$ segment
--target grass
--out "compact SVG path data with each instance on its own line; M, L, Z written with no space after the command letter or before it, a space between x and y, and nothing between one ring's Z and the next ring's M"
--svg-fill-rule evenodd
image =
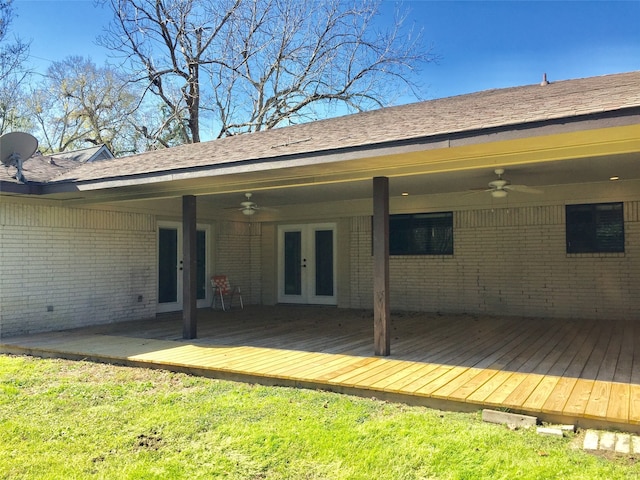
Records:
M575 440L539 436L532 430L510 430L505 427L481 422L479 414L459 414L330 393L227 382L162 371L78 362L0 355L0 478L76 479L93 478L141 479L196 478L265 479L523 479L566 478L579 479L640 477L640 467L630 456L606 458L590 455L575 447Z

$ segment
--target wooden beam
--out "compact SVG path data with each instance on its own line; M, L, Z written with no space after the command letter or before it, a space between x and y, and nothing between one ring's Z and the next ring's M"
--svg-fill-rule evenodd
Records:
M374 355L385 356L390 355L390 317L389 294L389 181L387 177L374 177L373 182L373 239L374 285Z
M196 197L192 195L187 195L182 197L183 215L183 322L183 339L193 339L197 337L197 298L196 287L197 279L196 275L197 269L196 259L197 255L196 248Z

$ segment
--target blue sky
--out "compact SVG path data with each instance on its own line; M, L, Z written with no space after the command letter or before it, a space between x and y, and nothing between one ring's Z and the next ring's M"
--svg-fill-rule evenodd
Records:
M424 36L441 59L437 64L429 64L422 70L420 82L424 84L426 98L436 98L501 87L539 83L546 72L550 81L640 70L640 0L614 1L452 1L406 0L402 3L411 11L409 21L424 29ZM104 49L95 45L95 38L109 21L110 12L94 5L93 0L13 0L16 17L11 30L25 40L31 40L31 64L42 73L50 61L61 60L69 55L89 56L99 65L107 58ZM390 18L395 1L383 1L383 18Z

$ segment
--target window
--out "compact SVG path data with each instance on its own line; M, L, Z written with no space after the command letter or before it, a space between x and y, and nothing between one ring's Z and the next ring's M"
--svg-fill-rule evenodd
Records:
M613 252L624 252L624 234L623 203L612 203L571 205L566 205L566 253L590 253Z
M408 214L391 215L389 225L389 243L391 255L453 255L453 216L452 212Z

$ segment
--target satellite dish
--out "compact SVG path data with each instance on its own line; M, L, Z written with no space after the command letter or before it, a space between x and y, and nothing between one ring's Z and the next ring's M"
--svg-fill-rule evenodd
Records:
M38 143L37 139L28 133L20 132L11 132L0 136L0 160L6 167L15 167L17 171L14 176L18 181L27 182L22 172L23 162L32 156L36 151L38 147Z

